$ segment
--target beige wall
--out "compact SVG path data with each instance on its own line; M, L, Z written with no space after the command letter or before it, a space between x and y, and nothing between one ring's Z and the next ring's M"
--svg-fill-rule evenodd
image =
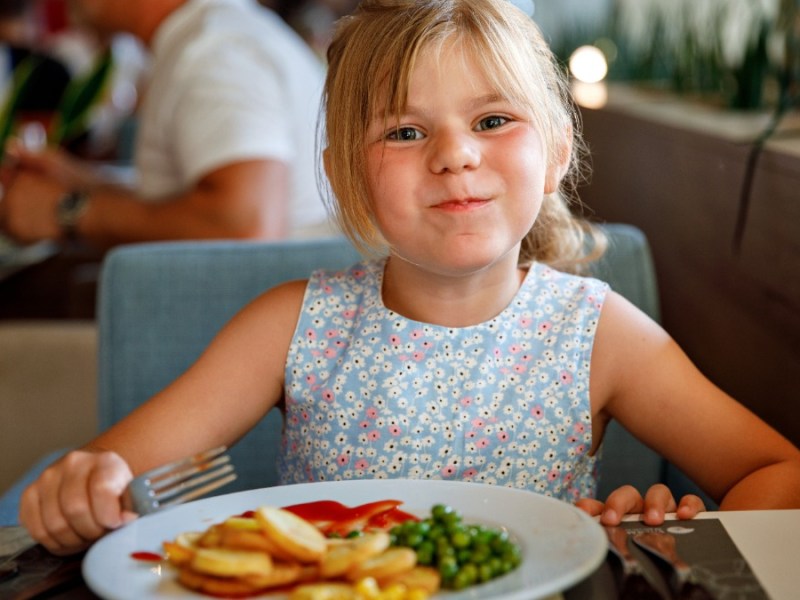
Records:
M83 443L94 435L97 428L96 405L96 370L97 334L95 323L86 321L0 321L0 494L4 491L36 461L50 451Z

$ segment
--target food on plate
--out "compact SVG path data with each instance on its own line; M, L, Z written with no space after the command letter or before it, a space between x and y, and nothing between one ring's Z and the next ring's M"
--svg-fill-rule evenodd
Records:
M351 507L332 501L318 501L284 507L264 506L213 524L202 532L185 532L162 544L169 562L178 570L178 581L188 588L209 595L231 597L246 597L291 588L290 600L423 600L437 593L442 587L457 590L494 579L516 568L521 562L520 550L503 529L464 523L461 515L443 503L435 505L426 519L399 510L400 501L385 500Z
M520 548L510 539L506 531L481 525L464 524L460 514L451 507L438 503L432 509L430 517L417 521L408 521L392 528L390 532L393 546L409 547L415 550L417 563L424 566L435 566L439 573L442 587L450 589L461 589L496 578L516 568L521 562Z
M269 540L275 544L282 552L302 563L308 563L319 562L325 555L327 548L325 536L312 524L290 512L276 507L264 506L256 510L256 519Z
M237 550L225 548L197 548L188 564L194 571L206 574L223 577L240 577L252 575L269 575L273 569L273 562L270 556L263 552Z
M392 547L383 552L358 563L346 573L347 578L354 581L366 578L383 579L398 575L407 572L417 565L416 553L411 548L397 547Z
M334 537L329 538L314 524L286 509L263 505L255 510L211 525L203 532L183 532L174 539L162 543L168 562L178 570L178 582L191 590L218 597L248 597L292 587L290 600L423 600L439 591L439 574L434 568L417 566L416 553L409 548L390 547L390 534L369 524L378 513L372 508L356 512L356 518L348 518L344 527L350 535L355 522L368 530L345 538L337 537L341 528L326 528ZM382 511L393 511L399 503L383 505ZM327 518L324 523L331 526L336 519ZM399 522L390 518L385 524Z
M390 546L390 536L387 532L379 531L375 532L369 532L355 538L337 540L333 539L329 541L328 549L320 564L320 573L322 577L328 579L342 576L356 568L359 563L367 560L371 557L381 555Z
M386 530L397 524L411 520L416 522L419 518L398 508L403 502L396 500L383 500L350 507L335 501L325 500L291 505L283 508L312 523L328 537L344 537L365 531Z

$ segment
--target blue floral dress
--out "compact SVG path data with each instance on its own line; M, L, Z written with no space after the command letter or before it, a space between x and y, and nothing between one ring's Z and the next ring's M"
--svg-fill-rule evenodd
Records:
M511 303L497 316L481 324L457 329L413 321L385 308L381 296L385 260L362 262L344 272L316 272L311 276L288 355L285 374L286 412L279 471L283 483L375 478L401 478L462 480L522 488L570 501L595 494L597 458L588 455L592 440L589 392L590 361L597 324L608 286L598 280L565 274L535 262Z

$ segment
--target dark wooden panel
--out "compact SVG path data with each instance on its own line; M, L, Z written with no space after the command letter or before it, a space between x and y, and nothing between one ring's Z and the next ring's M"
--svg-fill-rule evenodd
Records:
M601 220L634 223L646 233L652 246L660 288L663 324L702 371L721 387L768 421L796 444L800 444L800 158L766 150L759 163L741 253L734 252L733 243L740 193L749 149L747 145L726 138L653 120L620 107L583 111L585 134L592 153L593 171L591 182L580 191L583 200Z

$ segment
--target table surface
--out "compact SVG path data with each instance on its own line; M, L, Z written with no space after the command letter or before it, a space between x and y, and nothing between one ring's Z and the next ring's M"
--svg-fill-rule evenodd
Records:
M712 518L719 519L772 600L795 600L800 589L800 571L797 560L800 555L800 509L794 510L750 511L725 511L702 513L698 519ZM610 577L605 563L587 582L565 592L566 600L581 600L585 598L596 598L597 585L605 585L604 579ZM0 557L25 543L25 535L21 528L2 528L0 532ZM95 597L80 581L61 592L48 598L72 598L89 599ZM625 521L636 521L638 517L628 517Z
M800 510L777 510L773 511L725 511L704 513L697 518L717 518L722 522L732 539L746 559L767 593L774 600L794 600L800 595L800 572L798 560L800 556Z

